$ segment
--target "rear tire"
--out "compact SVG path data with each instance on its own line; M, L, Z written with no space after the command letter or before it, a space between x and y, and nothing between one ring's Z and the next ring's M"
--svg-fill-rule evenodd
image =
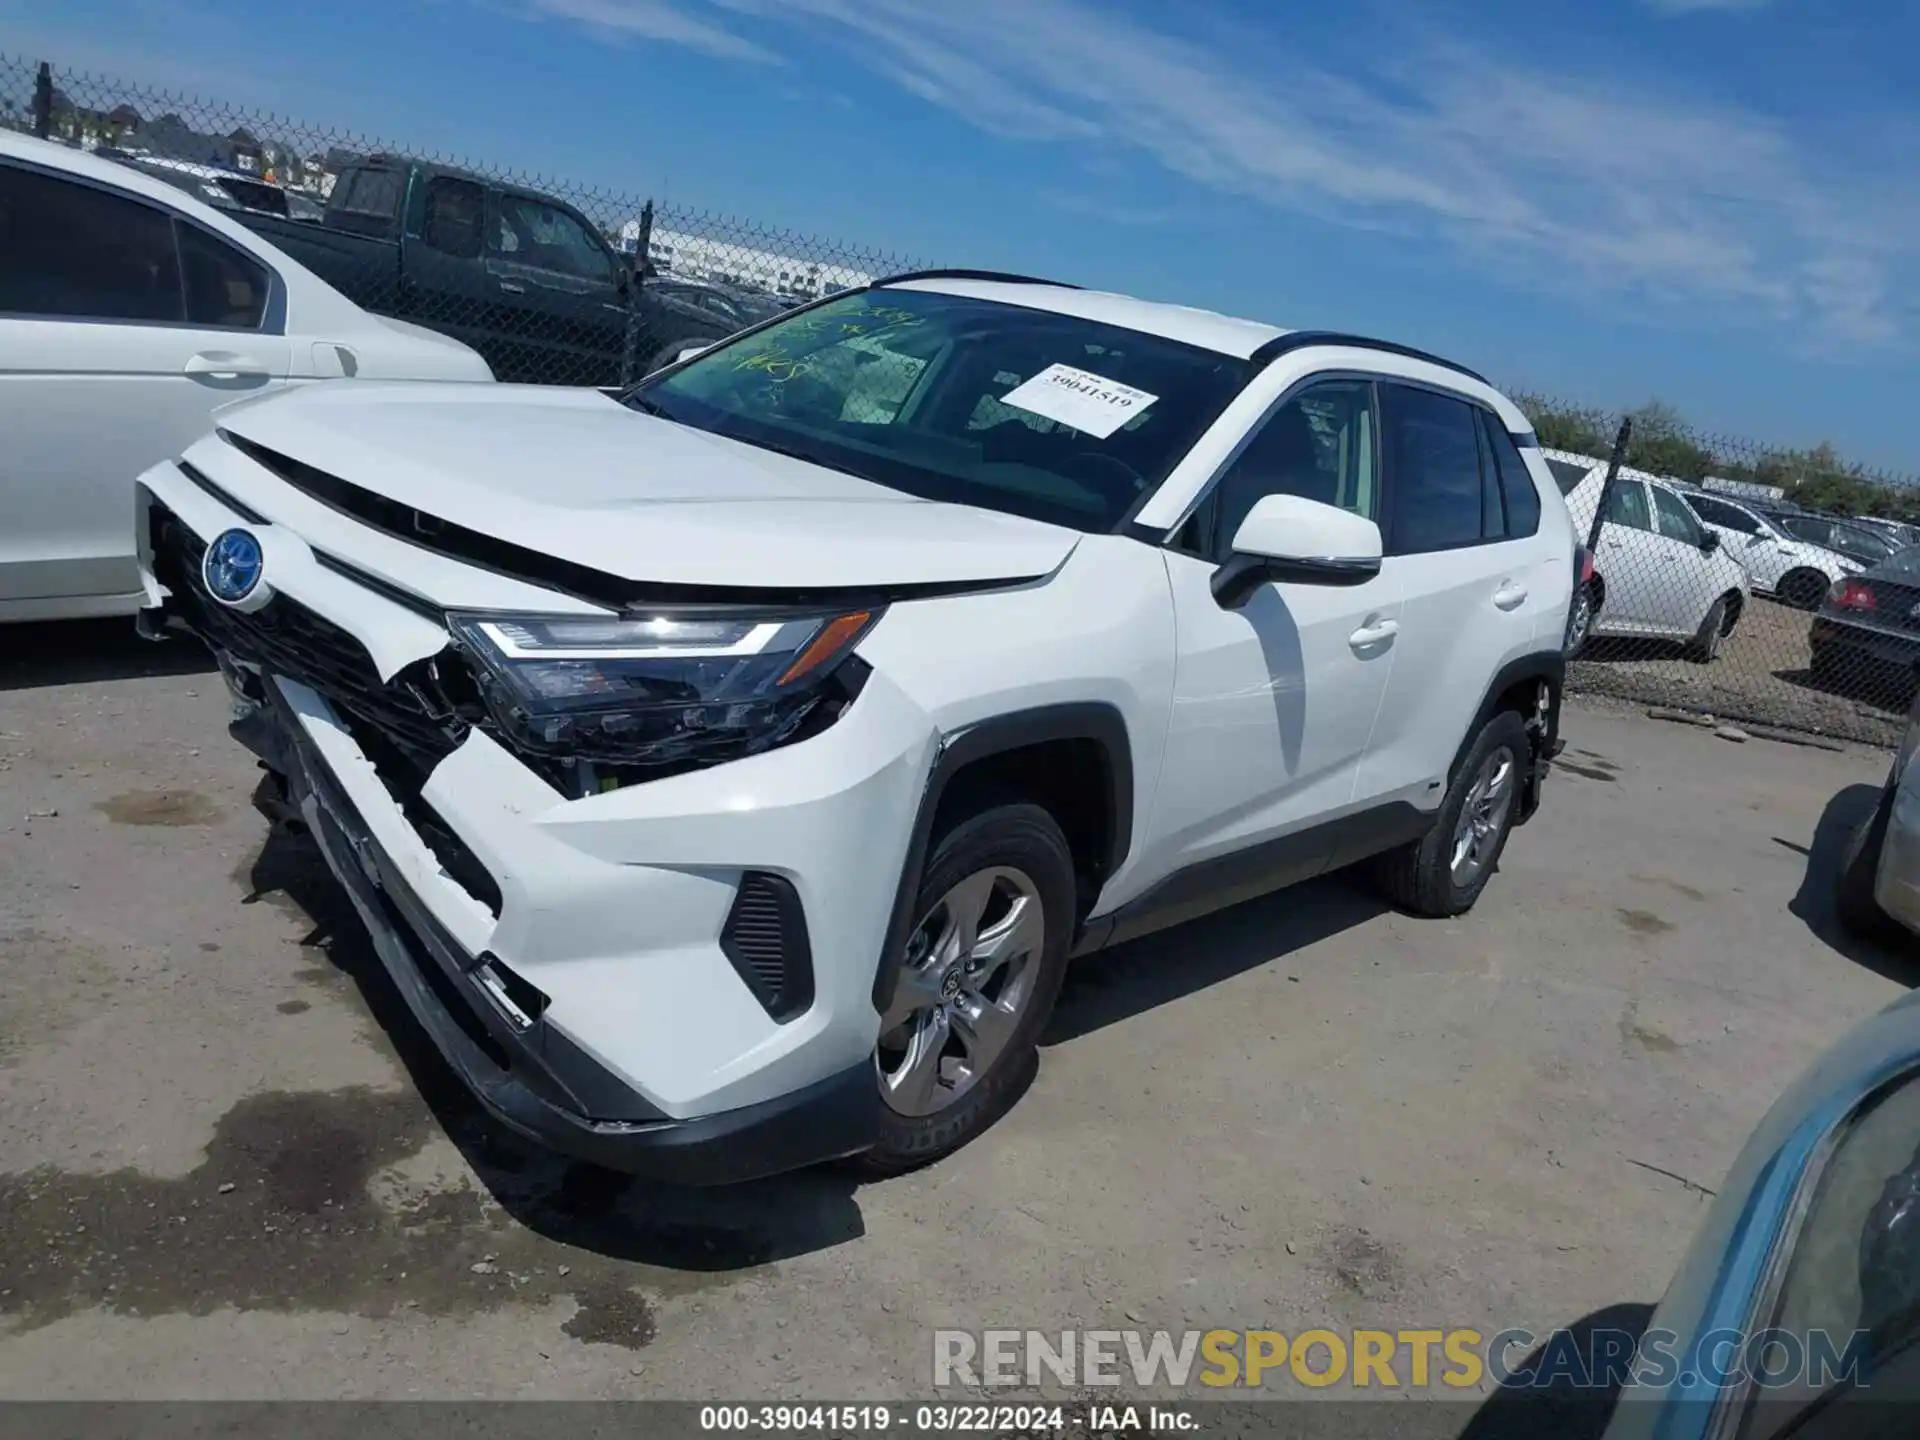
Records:
M1718 654L1727 627L1728 597L1722 596L1713 603L1687 650L1688 658L1700 664L1710 664Z
M1578 586L1571 602L1564 649L1567 660L1577 658L1585 649L1590 639L1596 610L1592 583Z
M1892 922L1880 906L1874 894L1878 869L1893 802L1894 786L1890 779L1873 810L1854 826L1842 848L1835 892L1835 917L1850 934L1865 940L1884 940L1892 929Z
M848 1166L873 1179L894 1175L931 1163L962 1147L998 1120L1021 1095L1037 1069L1037 1042L1060 992L1076 915L1076 880L1070 847L1050 812L1031 803L994 796L946 823L933 842L915 902L915 924L875 1054L875 1082L881 1093L880 1137L872 1149L849 1159Z
M1531 742L1520 715L1504 710L1487 721L1459 765L1431 829L1424 838L1381 855L1374 863L1376 878L1393 904L1410 914L1439 918L1457 916L1471 909L1496 869L1511 829L1532 754ZM1489 803L1489 786L1501 792ZM1476 835L1470 841L1466 833L1470 824ZM1471 845L1473 854L1463 855L1462 848Z
M1790 571L1780 580L1775 592L1783 603L1793 608L1805 610L1817 609L1830 585L1827 576L1818 571L1803 568Z

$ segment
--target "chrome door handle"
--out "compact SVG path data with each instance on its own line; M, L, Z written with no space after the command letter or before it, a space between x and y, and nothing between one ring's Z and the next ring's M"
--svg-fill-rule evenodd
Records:
M1525 586L1509 582L1500 587L1493 596L1493 603L1502 611L1511 611L1523 603L1529 594Z
M183 373L190 375L202 375L217 378L268 377L271 373L266 365L251 357L231 352L200 352L189 357L183 367Z
M1351 633L1349 639L1350 646L1357 650L1381 643L1397 635L1398 627L1397 622L1391 619L1381 619L1365 625Z
M517 282L502 279L499 283L499 287L504 293L520 295L525 293L525 286Z

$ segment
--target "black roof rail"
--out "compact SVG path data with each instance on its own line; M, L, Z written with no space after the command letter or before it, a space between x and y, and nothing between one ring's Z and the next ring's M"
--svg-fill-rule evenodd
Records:
M1070 283L1013 273L963 268L935 268L894 274L873 282L873 288L879 288L892 284L915 280L952 279L1040 285L1075 290L1084 288Z
M1258 347L1249 358L1253 363L1263 366L1285 354L1307 347L1336 346L1373 350L1430 363L1456 372L1483 384L1490 384L1486 377L1460 364L1418 349L1392 342L1332 331L1296 330L1277 336Z

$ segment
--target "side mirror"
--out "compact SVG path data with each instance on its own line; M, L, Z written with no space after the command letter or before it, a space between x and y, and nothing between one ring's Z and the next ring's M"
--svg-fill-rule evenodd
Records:
M1720 548L1721 539L1718 533L1710 529L1705 529L1698 546L1703 554L1711 555Z
M1361 585L1379 575L1382 556L1382 538L1376 522L1337 507L1292 495L1267 495L1255 503L1234 534L1231 557L1216 571L1211 583L1213 596L1224 609L1240 609L1262 585L1271 582L1341 586Z

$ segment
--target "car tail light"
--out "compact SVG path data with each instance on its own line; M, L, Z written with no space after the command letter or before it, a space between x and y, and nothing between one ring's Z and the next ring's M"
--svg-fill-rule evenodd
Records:
M1829 592L1830 602L1839 610L1869 611L1877 609L1877 597L1870 587L1853 578L1843 578L1834 582Z
M1583 545L1576 545L1575 562L1576 586L1584 586L1594 578L1595 568L1593 554Z

